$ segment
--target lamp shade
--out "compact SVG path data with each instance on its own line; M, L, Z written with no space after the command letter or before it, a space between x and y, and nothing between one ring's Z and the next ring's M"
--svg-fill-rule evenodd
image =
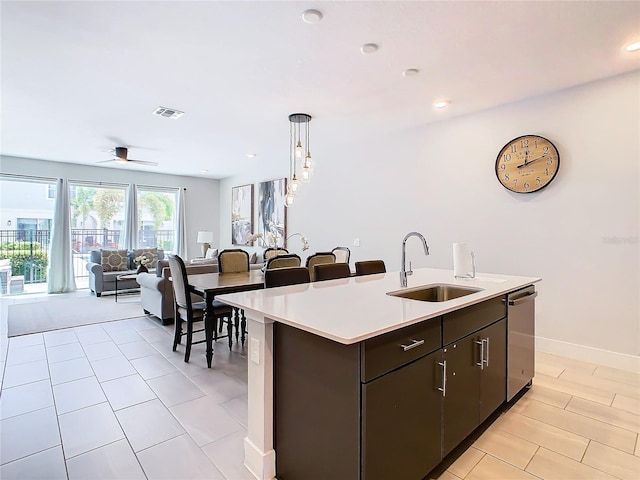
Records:
M213 232L209 231L199 231L197 234L197 243L212 243L213 241Z

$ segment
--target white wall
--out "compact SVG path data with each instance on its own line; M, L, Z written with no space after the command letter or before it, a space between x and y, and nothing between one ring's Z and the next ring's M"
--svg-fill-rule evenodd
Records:
M214 232L214 237L220 234L218 230L220 224L218 200L220 197L218 180L150 173L135 171L128 171L126 167L118 168L106 168L37 160L5 156L0 156L0 172L6 173L101 182L133 183L156 186L179 187L185 187L187 240L188 257L192 258L201 255L201 246L196 243L196 233L200 230L209 230Z
M640 72L636 72L467 116L405 130L389 125L386 131L337 128L328 138L319 138L311 128L316 168L313 183L303 186L295 205L289 211L289 232L304 232L309 238L312 252L340 245L351 246L352 261L382 257L390 271L399 270L402 237L409 231L416 230L426 235L432 254L425 258L418 242L411 238L408 256L416 267L452 268L452 242L469 241L475 251L478 271L542 277L537 305L538 348L624 367L639 365L640 343L639 223L640 211ZM560 151L560 172L551 185L537 193L521 195L509 192L498 183L493 168L498 151L510 140L524 134L538 134L551 140ZM264 158L252 173L220 181L220 245L230 244L230 187L288 175L286 156L269 166ZM352 247L355 237L360 238L361 248Z

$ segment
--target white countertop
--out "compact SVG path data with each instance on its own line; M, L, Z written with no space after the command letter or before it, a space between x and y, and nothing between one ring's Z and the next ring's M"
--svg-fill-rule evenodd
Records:
M481 291L444 302L426 302L391 296L386 293L401 290L399 272L393 272L253 291L221 295L215 298L230 305L241 308L254 317L266 317L274 321L292 326L344 344L351 344L431 318L513 291L541 280L540 278L478 273L475 279L455 279L452 270L424 269L414 269L414 274L408 277L408 291L420 286L438 283L481 288Z

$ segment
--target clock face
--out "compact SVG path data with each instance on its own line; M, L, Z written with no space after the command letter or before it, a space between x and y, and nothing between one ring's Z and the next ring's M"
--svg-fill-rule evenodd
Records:
M556 147L548 139L534 135L526 135L514 139L505 145L498 155L495 165L495 171L498 179L505 188L517 193L530 193L538 191L548 185L555 177L558 172L560 159Z

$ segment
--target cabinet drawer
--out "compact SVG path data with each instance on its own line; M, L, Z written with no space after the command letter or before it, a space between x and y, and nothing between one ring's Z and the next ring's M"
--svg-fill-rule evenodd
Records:
M460 339L502 318L506 317L506 304L504 301L504 295L444 315L442 324L443 332L443 345L447 345Z
M381 375L441 348L441 316L364 341L361 350L361 376L362 382L367 382Z

